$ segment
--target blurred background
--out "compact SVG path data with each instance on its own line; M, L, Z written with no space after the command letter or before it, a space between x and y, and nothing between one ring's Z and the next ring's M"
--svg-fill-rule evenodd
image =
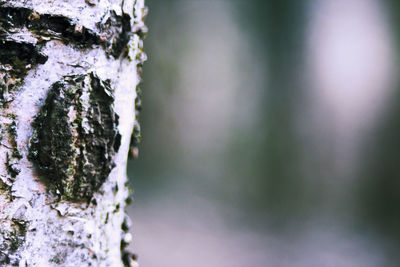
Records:
M149 14L146 21L150 31L144 45L149 58L144 67L142 88L144 93L141 121L143 138L138 159L129 162L128 173L134 192L134 204L127 208L133 222L133 252L138 253L140 267L233 267L328 266L370 267L400 266L400 116L399 57L400 1L392 0L168 0L147 0Z

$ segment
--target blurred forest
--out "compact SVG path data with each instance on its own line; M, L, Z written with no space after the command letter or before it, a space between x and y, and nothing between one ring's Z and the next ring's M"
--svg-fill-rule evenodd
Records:
M242 0L147 0L149 14L146 22L150 30L144 46L149 58L143 67L143 111L140 116L143 138L138 159L129 162L128 172L135 200L128 210L132 219L133 249L139 256L139 263L144 267L169 266L173 267L300 266L399 266L400 216L400 118L398 66L399 50L400 2L393 0L306 0L302 1Z

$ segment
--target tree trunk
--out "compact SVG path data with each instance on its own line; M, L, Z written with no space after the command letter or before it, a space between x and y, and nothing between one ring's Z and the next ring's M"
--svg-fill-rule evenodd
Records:
M142 51L142 37L146 30L143 24L144 0L0 0L0 232L0 266L135 266L134 256L124 250L131 238L128 232L129 220L124 210L129 201L126 172L127 157L132 133L134 145L139 135L135 114L140 104L136 88L140 80L139 73L145 57Z

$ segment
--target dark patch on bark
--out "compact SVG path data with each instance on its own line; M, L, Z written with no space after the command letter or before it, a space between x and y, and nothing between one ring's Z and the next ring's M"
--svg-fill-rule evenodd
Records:
M114 11L111 11L109 16L105 23L98 23L98 26L103 34L108 38L108 45L109 45L108 49L111 54L116 58L120 56L124 49L126 51L126 47L132 35L130 21L131 19L129 15L124 13L122 16L118 16Z
M118 116L113 109L114 98L109 82L100 80L97 76L92 73L87 75L68 76L62 81L55 83L50 90L43 106L32 124L34 131L30 140L29 159L33 161L39 172L44 178L48 185L59 191L62 198L75 201L89 201L104 182L115 165L113 157L118 150L121 142L121 137L117 129L118 121Z
M54 37L58 39L61 39L66 42L72 42L80 46L88 47L99 42L99 37L92 31L76 24L69 18L57 15L43 14L39 14L30 9L24 8L4 7L0 7L0 34L6 35L9 32L15 32L25 27L35 35L42 36Z
M44 64L47 60L47 56L41 54L37 48L33 44L27 43L20 43L13 41L0 40L0 61L1 65L10 65L11 67L10 72L20 74L26 72L29 68L38 64Z
M104 22L97 23L97 29L89 29L81 25L77 24L71 19L60 15L44 14L38 14L33 10L25 8L3 7L0 3L0 36L6 36L10 33L15 32L25 27L39 38L39 42L45 42L52 39L60 39L66 43L70 43L82 48L88 48L94 45L100 45L105 48L107 53L117 58L126 50L126 47L132 35L130 22L131 18L127 13L119 17L113 10L103 18Z
M39 64L44 64L47 60L47 56L40 53L35 45L28 43L4 40L0 35L0 107L6 107L13 99L13 93L22 83L24 78L29 70Z
M14 159L7 153L6 156L6 162L5 162L7 173L10 175L12 182L20 172L20 170L17 166L17 161Z

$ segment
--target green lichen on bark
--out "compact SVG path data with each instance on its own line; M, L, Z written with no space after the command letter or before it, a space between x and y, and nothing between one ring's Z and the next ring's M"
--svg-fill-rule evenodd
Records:
M69 76L54 84L50 90L44 104L32 124L34 130L30 140L29 159L34 162L39 174L48 185L64 199L75 201L90 201L93 195L105 181L114 166L113 156L118 151L120 144L120 136L117 129L118 121L118 116L113 109L114 98L109 82L100 80L94 73L84 75Z

